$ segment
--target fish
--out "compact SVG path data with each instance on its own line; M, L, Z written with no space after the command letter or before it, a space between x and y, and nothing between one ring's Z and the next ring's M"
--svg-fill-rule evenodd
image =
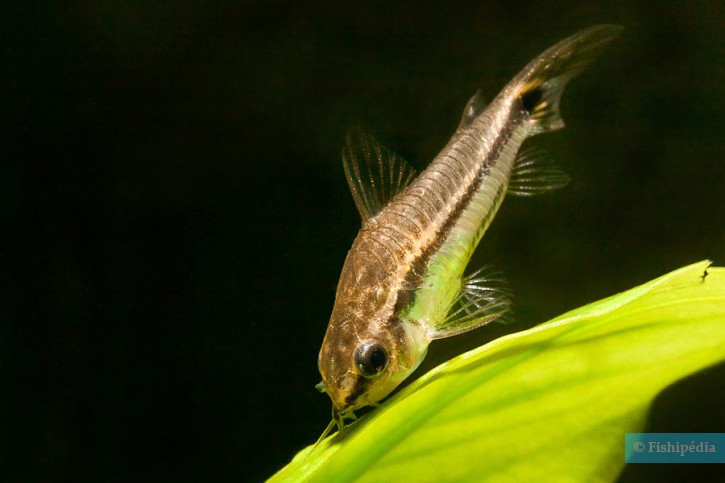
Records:
M338 283L335 300L317 362L323 381L316 387L332 399L332 420L323 437L335 426L342 432L347 420L355 419L354 411L367 406L377 406L421 364L432 341L468 332L504 316L511 307L510 294L501 278L487 268L464 274L470 259L506 195L532 196L564 187L570 178L541 152L520 148L528 137L564 128L559 108L561 96L568 82L586 68L623 29L615 25L597 25L576 33L544 51L515 76L487 106L479 89L466 105L458 127L445 147L419 175L406 161L359 128L350 129L342 155L344 172L363 224L346 257Z

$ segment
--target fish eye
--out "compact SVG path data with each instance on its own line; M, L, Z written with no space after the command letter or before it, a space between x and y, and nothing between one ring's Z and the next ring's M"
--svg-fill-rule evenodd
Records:
M372 377L377 375L384 370L387 363L388 356L382 345L373 341L365 341L356 348L354 355L354 360L355 364L362 374L367 377Z

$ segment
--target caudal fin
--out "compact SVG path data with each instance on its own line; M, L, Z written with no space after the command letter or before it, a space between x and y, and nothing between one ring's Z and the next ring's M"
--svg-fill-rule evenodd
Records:
M613 40L619 35L623 28L615 25L599 25L583 30L548 49L526 66L514 79L510 85L517 93L523 108L531 114L531 121L534 125L531 134L536 134L555 130L565 127L560 115L559 108L560 98L567 83L591 63L605 48Z

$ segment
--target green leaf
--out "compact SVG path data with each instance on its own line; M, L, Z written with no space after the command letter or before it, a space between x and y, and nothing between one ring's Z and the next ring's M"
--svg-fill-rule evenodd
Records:
M708 268L709 262L701 262L678 270L636 288L573 311L530 330L507 336L460 356L432 370L345 431L299 453L292 462L272 477L272 481L438 481L442 480L547 481L555 476L558 481L613 481L624 466L624 433L641 431L651 400L666 386L687 375L725 359L725 268Z

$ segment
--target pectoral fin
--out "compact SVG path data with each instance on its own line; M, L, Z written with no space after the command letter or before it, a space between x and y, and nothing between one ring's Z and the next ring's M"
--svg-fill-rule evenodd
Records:
M462 279L461 288L452 309L445 320L439 325L431 329L430 339L438 339L453 336L472 330L500 318L509 311L511 305L510 294L506 282L500 274L494 271L489 267L485 267Z
M405 189L416 176L416 171L402 158L381 145L370 135L356 127L349 131L347 137L347 143L343 150L343 165L348 183L356 205L364 223L380 211L388 202Z

